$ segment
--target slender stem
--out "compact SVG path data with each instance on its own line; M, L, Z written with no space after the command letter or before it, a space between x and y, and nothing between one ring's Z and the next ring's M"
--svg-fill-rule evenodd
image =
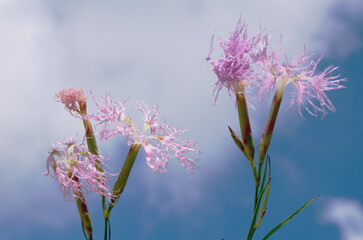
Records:
M283 97L284 90L286 85L286 81L279 81L270 109L266 123L262 133L258 148L258 162L260 166L263 162L268 150L270 143L276 120L279 110Z
M249 232L247 238L247 240L251 240L253 236L255 229L254 229L256 221L257 216L258 214L258 210L259 206L257 206L258 204L258 199L259 185L255 187L255 192L254 207L253 216L250 227Z
M247 103L243 92L237 92L236 94L236 98L238 111L240 126L241 130L242 140L245 147L245 152L246 156L249 161L253 161L254 157L254 146L251 128L249 119Z
M95 155L97 155L99 154L96 140L93 129L91 123L89 119L83 119L83 123L85 130L86 139L88 148L91 153ZM97 158L96 160L97 164L96 167L100 172L104 172L103 168L99 160Z
M86 240L88 240L87 234L84 228L83 223L81 223L83 233Z
M105 219L105 223L104 236L104 240L108 240L107 239L108 227L107 229L108 225L108 222L106 217Z
M258 201L259 190L260 186L260 182L258 182L255 186L254 203L253 217L251 223L249 231L247 238L247 240L251 240L253 236L255 229L254 229L256 222L256 220L258 213L259 206ZM261 172L262 166L259 165L259 167L258 172L260 173ZM259 175L260 177L260 174Z
M92 239L92 232L93 228L92 225L92 221L90 215L88 211L88 208L83 195L82 193L78 193L78 197L76 198L76 202L77 206L80 216L82 224L89 237L90 240Z
M111 226L109 218L107 218L108 226L109 239L107 240L111 240Z
M258 193L260 185L261 182L259 180L258 185L255 186L255 195L254 204L254 208L256 208L257 201L258 197ZM259 165L258 168L258 179L260 179L261 175L262 165Z
M133 143L130 148L129 152L125 160L124 164L120 173L117 180L116 181L113 188L113 192L110 203L109 204L106 216L109 217L112 209L117 202L125 187L132 168L141 145Z
M86 139L88 148L91 153L95 155L97 155L99 154L96 140L93 129L91 123L89 119L83 119L83 123L85 130ZM104 218L106 218L107 212L106 203L105 205L106 200L105 196L102 196L102 206ZM97 159L96 158L96 163L97 163L96 167L100 172L104 172L103 166L102 166L101 162ZM86 108L83 109L84 113L85 115L86 113Z
M259 179L256 170L254 159L254 150L255 152L251 127L249 119L248 108L244 92L244 85L241 83L237 83L234 87L236 92L236 99L238 111L239 120L241 132L242 137L243 151L247 159L250 163L253 171L254 176L255 186L258 186Z

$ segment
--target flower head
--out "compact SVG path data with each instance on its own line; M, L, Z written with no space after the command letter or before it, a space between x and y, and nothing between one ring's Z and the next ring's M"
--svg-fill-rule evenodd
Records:
M53 144L52 150L47 160L46 174L51 176L60 183L60 186L66 200L72 200L72 197L79 198L83 192L89 193L90 192L95 192L108 198L112 197L106 186L106 173L99 170L100 163L103 163L104 159L101 155L95 155L87 151L82 144L78 144L71 138L68 140L62 140Z
M217 100L219 91L225 86L229 91L236 92L243 92L245 89L240 87L241 82L244 86L248 86L253 88L259 85L260 74L261 65L258 64L266 55L268 44L269 36L266 32L261 31L253 35L247 35L247 24L241 21L240 18L235 30L228 39L218 41L222 50L223 48L224 54L217 62L211 59L211 54L214 50L211 46L211 50L206 60L213 66L213 70L218 77L218 81L216 82L214 91L215 97L215 101Z
M87 99L84 95L83 90L80 88L72 88L68 89L64 89L55 94L55 97L56 101L62 102L65 106L66 110L67 109L72 115L74 111L80 114L84 114L86 103L86 99Z
M324 117L327 108L332 111L336 110L327 96L325 91L336 89L345 88L339 83L346 80L340 78L340 75L333 75L333 71L337 69L337 67L330 66L323 71L318 73L316 73L318 63L322 60L322 56L316 61L312 60L312 55L307 55L305 51L298 55L289 63L286 56L284 62L281 61L281 52L280 48L276 53L272 52L268 61L265 62L269 70L265 72L265 77L259 93L260 96L270 92L276 87L280 87L285 88L290 82L296 87L296 92L291 99L291 105L297 103L298 105L300 115L302 116L301 107L305 108L312 116L317 116L318 112L322 112Z
M134 143L142 145L146 154L146 161L149 167L156 173L165 172L169 159L174 157L178 159L181 164L190 172L195 168L195 159L186 156L189 152L200 153L194 147L196 142L192 140L188 141L180 140L179 136L183 134L184 130L180 130L167 125L164 118L159 116L156 106L149 108L143 103L133 103L143 116L143 124L141 125L133 121L127 116L126 111L125 102L122 103L113 101L108 94L106 97L102 98L103 104L99 103L95 98L98 113L88 115L85 117L99 122L98 125L102 125L103 127L99 134L102 141L104 141L116 134L124 135L127 139L128 144ZM165 121L159 122L160 118Z

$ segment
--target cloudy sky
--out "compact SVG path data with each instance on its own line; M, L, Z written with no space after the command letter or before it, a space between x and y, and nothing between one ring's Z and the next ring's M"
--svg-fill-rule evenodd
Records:
M230 240L245 238L250 223L253 200L253 180L249 165L230 138L227 126L238 129L237 113L233 101L226 91L222 91L215 106L212 92L216 77L205 59L209 52L212 35L223 38L233 30L241 14L248 23L250 32L257 31L260 26L271 29L272 43L278 44L282 33L282 44L290 59L307 47L308 52L326 53L320 67L339 66L337 73L348 79L345 89L327 93L338 111L329 114L323 119L312 117L305 113L305 120L300 117L295 107L287 109L288 99L283 103L269 153L272 160L272 182L269 205L264 221L256 234L257 240L306 201L320 193L319 198L270 239L327 239L356 240L363 239L362 140L363 128L361 124L362 117L363 21L363 2L358 0L315 0L298 1L276 0L236 1L232 0L136 1L94 1L0 0L0 106L2 110L0 121L0 150L1 154L0 183L0 239L83 239L75 203L65 201L56 182L43 175L47 156L53 142L84 132L81 122L67 113L62 105L54 101L53 94L64 88L81 87L87 92L91 90L98 96L109 92L118 100L144 101L150 106L156 103L170 125L186 128L185 139L195 139L203 154L192 177L188 176L177 161L171 162L167 173L156 175L146 166L144 152L140 152L123 196L111 215L112 234L115 239L222 239ZM119 169L128 150L125 140L120 137L100 145L102 152L111 155L110 165L115 170ZM93 220L96 239L101 239L103 228L99 197L91 194L87 199ZM268 102L250 113L254 137L258 139L267 114Z

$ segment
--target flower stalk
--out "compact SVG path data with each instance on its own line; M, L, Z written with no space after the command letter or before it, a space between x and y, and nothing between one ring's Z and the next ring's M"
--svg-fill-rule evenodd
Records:
M83 196L80 196L80 198L77 198L76 201L77 206L80 216L82 224L89 237L89 240L92 240L92 230L93 232L92 221L90 215L88 211L88 208L86 204ZM82 200L80 199L83 198Z
M84 194L95 192L101 195L104 221L104 240L111 239L111 226L109 218L112 210L119 199L125 188L132 168L141 146L145 151L145 159L147 164L155 174L166 172L168 163L171 158L176 158L190 175L196 167L196 159L189 156L190 151L200 155L200 151L195 148L196 142L192 140L183 140L179 138L186 130L182 130L167 125L164 116L160 116L156 105L150 108L144 102L135 102L136 109L141 113L143 121L142 125L132 121L126 114L126 100L122 103L113 100L108 94L101 99L103 103L97 102L95 96L91 96L99 111L93 114L87 114L87 99L84 95L83 90L79 88L71 88L62 90L55 94L55 100L64 104L65 108L72 116L82 118L88 150L84 147L85 143L76 144L72 137L68 140L62 140L54 144L47 161L46 174L58 180L66 200L75 200L81 219L83 232L86 239L92 240L92 222L85 199ZM127 144L131 147L111 193L106 183L110 174L104 170L103 165L105 159L98 149L95 135L99 137L102 142L118 133L126 137ZM97 125L103 125L102 130L95 134L90 120L96 121Z
M284 80L279 82L272 101L267 119L265 126L262 132L258 148L258 161L259 169L258 176L260 176L262 168L259 166L262 166L263 162L268 150L272 136L276 121L283 97L284 92L286 85L286 80L282 79Z
M240 18L235 29L227 39L219 40L219 44L224 53L218 60L212 60L211 53L215 50L212 46L206 59L213 67L213 71L219 80L215 83L214 93L216 102L220 90L224 87L235 95L238 113L242 139L228 126L229 130L236 145L244 154L252 167L255 183L254 205L251 223L246 240L251 240L256 230L260 225L266 212L270 189L271 173L271 163L267 154L286 86L290 83L297 89L291 100L291 104L297 104L300 116L302 116L301 108L305 108L307 112L314 116L320 112L326 115L326 109L334 112L335 108L325 92L330 90L344 88L340 83L347 79L341 79L339 75L332 75L337 67L330 66L320 73L316 73L318 63L322 60L322 56L317 60L312 59L313 54L307 54L306 50L296 56L289 62L280 46L276 51L270 48L270 33L263 30L251 35L247 34L247 24ZM255 151L247 107L253 107L251 99L256 99L260 101L275 91L266 122L259 141L257 158L258 168L257 172L254 160ZM315 198L299 208L294 214L278 225L263 238L265 240L294 217L304 208L314 200ZM265 169L262 175L263 164ZM214 35L211 40L213 44ZM266 174L268 169L268 179Z
M92 233L93 229L91 217L89 213L87 205L81 189L77 192L77 196L75 198L77 206L81 220L82 225L86 232L89 237L89 240L92 240ZM74 175L70 172L68 174L70 178L72 178L75 182L79 182L79 179Z
M244 90L244 86L242 82L239 82L239 83L235 85L236 95L236 99L240 125L242 140L244 146L246 158L251 162L254 158L254 146L251 127L249 117L247 104L245 95Z
M90 152L95 155L98 155L99 153L96 140L92 126L91 121L88 119L83 118L83 123L85 130L85 134L86 138L87 146ZM106 221L107 210L106 205L106 200L105 196L101 196L103 215ZM87 115L87 106L85 101L83 104L80 104L81 114L83 117ZM102 164L99 160L96 159L97 164L96 167L100 172L104 172L104 170Z
M111 211L117 202L124 190L126 186L128 178L138 153L141 146L141 144L137 144L133 143L130 148L129 152L125 160L124 164L120 173L114 185L113 190L112 196L109 204L106 216L106 218L109 218Z
M241 130L242 142L241 150L245 155L252 168L255 182L255 186L257 186L259 181L258 175L256 173L256 169L254 159L254 146L252 132L248 112L248 108L244 91L244 87L243 81L241 81L233 85L236 93L236 100L238 112L240 129ZM236 143L235 136L236 136L233 132L232 137Z

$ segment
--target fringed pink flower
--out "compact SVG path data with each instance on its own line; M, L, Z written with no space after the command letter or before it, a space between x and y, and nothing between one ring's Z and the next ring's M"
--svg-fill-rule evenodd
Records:
M62 140L54 144L47 160L46 174L51 176L60 183L60 187L66 200L72 200L73 198L80 198L84 192L85 193L95 192L107 198L111 198L111 194L106 185L107 180L105 171L100 171L100 165L105 160L103 156L99 155L95 155L87 151L82 144L76 144L72 138L68 140Z
M264 62L269 70L266 74L259 94L261 97L269 93L280 84L285 87L290 83L294 84L296 90L291 99L291 105L298 104L299 112L302 117L301 107L306 109L312 116L317 116L318 112L322 112L323 116L327 113L326 109L334 111L336 110L326 94L326 91L343 88L345 87L339 84L347 79L341 79L339 75L333 75L333 72L338 68L336 67L330 66L321 72L316 73L318 64L321 60L322 56L316 61L312 60L312 55L307 55L305 51L297 56L289 63L286 56L284 62L281 61L281 50L279 49L275 54L273 51L269 57L269 61Z
M64 89L55 94L55 100L63 103L64 104L66 109L73 115L74 112L81 114L82 111L86 103L87 98L85 97L82 89L80 88L72 88L68 89Z
M201 153L195 148L196 142L192 140L188 141L179 140L179 136L183 134L184 130L173 128L166 124L165 121L159 122L160 118L166 118L160 117L156 107L149 108L143 103L135 103L136 107L143 115L143 124L141 127L135 122L130 119L126 114L125 103L115 102L108 95L100 100L104 103L100 103L95 99L98 109L97 113L85 117L99 122L98 125L102 125L103 127L99 134L102 141L104 141L118 133L126 137L128 144L139 144L143 146L146 154L146 161L148 165L155 173L166 172L167 164L170 158L176 157L182 165L191 173L196 166L195 163L196 160L187 156L190 152Z
M253 89L254 88L259 87L259 82L261 74L261 69L262 65L258 64L266 55L268 44L269 36L266 32L261 31L253 35L247 35L247 24L241 21L240 18L235 30L228 39L218 41L222 50L223 48L224 54L217 62L211 59L211 54L214 50L212 47L206 60L213 66L213 70L217 76L218 80L215 85L214 93L215 97L215 101L217 100L219 91L225 86L228 90L234 93L236 90L235 85L240 83Z

